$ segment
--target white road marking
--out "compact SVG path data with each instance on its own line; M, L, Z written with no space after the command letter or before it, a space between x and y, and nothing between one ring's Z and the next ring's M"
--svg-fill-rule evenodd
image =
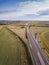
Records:
M30 44L31 49L32 47L32 45Z
M45 65L45 64L39 52L37 52L39 59L41 63L41 65Z

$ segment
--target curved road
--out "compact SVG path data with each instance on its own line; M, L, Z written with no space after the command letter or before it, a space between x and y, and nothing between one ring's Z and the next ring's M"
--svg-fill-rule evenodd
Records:
M45 54L38 43L36 42L31 33L29 27L30 29L30 25L28 24L26 28L26 34L29 41L28 47L29 47L30 52L32 60L34 65L49 65L49 63Z

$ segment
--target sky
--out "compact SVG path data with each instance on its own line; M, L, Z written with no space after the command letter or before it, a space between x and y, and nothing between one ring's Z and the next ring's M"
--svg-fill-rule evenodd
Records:
M49 0L0 0L0 20L39 20L42 21L40 20L44 21L42 20L49 21Z

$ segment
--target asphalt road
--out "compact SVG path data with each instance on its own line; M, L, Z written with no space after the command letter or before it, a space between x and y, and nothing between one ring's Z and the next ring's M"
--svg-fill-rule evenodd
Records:
M49 63L45 54L38 43L36 42L31 33L29 28L30 26L31 25L27 25L26 30L26 34L29 41L28 47L29 47L30 52L32 60L34 65L49 65Z

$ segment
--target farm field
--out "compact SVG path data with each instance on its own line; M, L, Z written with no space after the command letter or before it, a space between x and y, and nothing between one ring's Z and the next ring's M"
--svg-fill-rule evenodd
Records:
M22 41L18 38L18 36L21 37L22 40L25 42L26 45L28 45L29 43L28 39L26 37L25 33L26 33L26 26L27 24L32 24L32 26L30 27L30 30L34 38L35 38L35 41L37 39L39 42L42 48L45 52L49 59L49 44L48 43L49 43L49 31L48 30L49 30L49 27L45 27L46 26L42 27L45 24L43 23L43 25L42 25L42 22L40 26L35 26L40 24L40 22L24 22L23 23L21 22L19 23L18 22L13 24L8 24L8 25L0 25L0 65L30 65L30 62L29 62L31 58L30 59L28 59L28 56L27 56L26 49ZM38 33L41 33L38 35ZM15 32L13 33L13 32ZM14 34L14 33L16 33ZM15 35L15 34L17 34ZM42 38L44 38L42 39ZM42 25L42 26L41 26ZM47 31L47 32L46 31ZM45 43L46 42L46 43ZM30 54L29 54L30 55ZM32 64L31 65L32 65Z
M0 65L28 65L29 62L28 61L27 56L24 45L23 44L17 36L16 36L10 31L5 28L3 28L0 32Z

